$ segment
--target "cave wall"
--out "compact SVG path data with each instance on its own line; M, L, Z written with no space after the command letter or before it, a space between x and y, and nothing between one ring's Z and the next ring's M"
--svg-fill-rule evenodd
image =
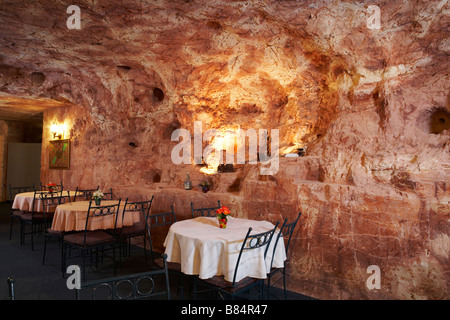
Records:
M260 2L231 1L155 1L147 4L130 1L88 1L80 3L82 20L81 30L69 30L65 24L67 3L22 6L20 1L2 1L3 46L0 52L1 94L10 97L45 97L68 105L44 112L42 167L41 181L62 181L67 188L97 186L114 189L117 196L137 199L155 195L154 210L163 210L173 203L180 219L189 218L189 202L214 204L218 200L232 208L235 216L274 221L293 217L302 212L289 265L288 286L290 290L324 299L448 299L450 237L449 212L450 190L449 124L448 3L438 1L382 1L377 4L381 12L380 29L369 28L367 22L373 13L367 9L371 2L288 1ZM273 175L261 175L261 164L236 165L235 172L207 175L195 164L173 165L170 153L179 142L170 140L173 130L183 128L193 133L193 121L201 121L204 128L279 129L280 169ZM49 127L54 121L65 122L71 142L71 170L48 170ZM213 183L213 190L206 194L183 190L183 182L188 171L195 187L205 178ZM381 271L381 289L369 289L367 267L377 265ZM293 158L282 157L300 147L307 149L304 157Z

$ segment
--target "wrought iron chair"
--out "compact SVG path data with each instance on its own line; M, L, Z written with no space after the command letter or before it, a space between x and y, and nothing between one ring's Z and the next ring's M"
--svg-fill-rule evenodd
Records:
M106 200L114 200L114 197L113 192L111 187L109 190L109 192L103 192L104 196L103 199Z
M122 248L121 244L128 242L128 252L131 252L130 247L131 238L139 237L143 237L144 241L144 254L147 259L147 250L146 246L147 242L147 229L148 227L146 221L147 217L149 214L154 197L153 195L150 200L144 201L137 201L131 202L126 199L124 209L122 213L122 222L126 213L135 212L139 212L140 218L139 222L131 226L123 226L115 231L115 235L118 241L120 250Z
M46 222L46 218L43 212L39 212L36 206L37 204L36 200L40 199L40 195L47 194L47 191L41 191L35 190L32 203L31 210L21 215L21 246L25 241L25 235L30 234L31 236L31 247L34 251L34 235L39 232L41 232L43 227L44 227ZM26 231L26 225L30 226L30 231L28 234ZM59 194L58 192L54 194Z
M161 213L153 214L148 215L146 220L147 224L147 229L150 246L151 256L153 260L153 264L159 268L163 268L164 264L162 257L158 257L154 258L154 254L152 242L151 237L151 229L160 227L169 226L177 221L173 206L171 204L171 211ZM181 271L181 266L179 263L171 262L167 262L169 272L176 274L179 278L179 283L178 287L180 288L181 296L184 296L184 292L183 279L184 275Z
M153 246L151 238L151 228L153 228L165 226L169 226L177 221L176 218L173 205L171 205L171 211L161 213L153 214L149 214L146 219L148 238L149 236L149 238L150 247L151 253L152 258L154 253L153 250ZM154 261L159 267L162 267L161 261L162 260L158 259ZM169 263L169 269L171 269L172 263Z
M218 201L218 207L200 208L194 208L193 202L191 202L191 206L192 218L199 217L199 216L212 217L216 216L216 210L220 208L221 206L220 201Z
M208 292L212 290L219 292L221 296L228 296L232 299L253 288L259 285L259 299L262 299L263 295L263 287L264 279L260 279L249 277L247 277L237 282L236 279L241 259L247 252L261 248L264 248L264 258L266 258L270 243L279 224L277 220L275 227L268 231L256 234L251 234L252 228L249 228L240 249L235 268L232 282L226 281L223 275L214 277L207 279L200 279L198 276L194 277L193 295L196 300L197 293L205 291L197 291L197 282L200 282L200 284L209 288Z
M92 197L93 193L99 189L99 186L96 187L98 188L92 189L84 189L77 187L76 188L76 189L73 201L88 201L92 199Z
M93 281L81 283L80 289L76 289L76 300L83 300L83 298L95 300L127 300L150 299L162 296L166 296L166 300L171 300L171 295L170 291L168 270L166 261L167 257L164 253L162 257L164 263L164 267L160 269L147 272L133 274ZM164 275L164 284L159 284L158 281L160 275ZM103 292L105 295L102 297L99 295Z
M287 223L288 219L286 218L279 232L276 236L275 242L274 244L272 258L270 268L270 272L268 273L267 294L269 300L270 298L270 287L273 286L281 280L283 280L284 299L286 300L286 264L289 260L288 250L289 250L291 240L294 230L301 215L301 212L299 212L297 217L291 222ZM287 258L284 262L283 267L277 268L273 268L273 262L278 242L281 238L285 243L285 249ZM281 273L282 276L272 283L272 277L278 273Z
M35 191L35 187L34 184L31 186L16 187L12 187L10 183L9 187L10 191L10 200L11 204L10 211L10 233L9 238L11 241L12 235L13 223L15 221L21 224L21 215L25 213L27 212L23 210L13 209L12 206L14 202L15 196L20 193L29 192Z
M71 202L70 197L69 191L65 191L60 194L56 194L44 193L40 194L41 204L42 202L43 208L44 216L46 227L44 234L44 245L42 265L43 263L44 265L46 256L47 242L48 239L58 239L62 251L62 242L65 235L72 233L72 232L61 231L57 231L50 228L50 223L49 218L52 218L54 214L54 211L58 205ZM61 253L61 261L62 259L62 252ZM67 195L64 194L67 192ZM62 262L61 265L62 268Z
M114 230L116 229L117 219L121 201L120 198L117 204L100 206L93 206L93 201L90 201L86 218L85 229L84 231L73 233L65 236L63 240L63 277L65 269L67 257L66 255L67 249L79 249L81 253L83 279L85 275L85 265L86 255L94 249L102 249L102 254L104 248L111 248L113 253L113 262L114 274L116 271L116 263L115 259L116 243L116 239L113 233L109 233L103 230L90 230L89 220L101 218L103 219L112 218L114 222Z

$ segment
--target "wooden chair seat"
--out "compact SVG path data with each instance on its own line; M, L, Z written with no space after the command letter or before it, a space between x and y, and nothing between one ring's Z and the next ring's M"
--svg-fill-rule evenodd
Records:
M32 212L28 212L21 215L21 219L25 221L41 221L43 222L45 217L44 214L45 213L38 212L30 213ZM51 217L47 217L47 219L51 219Z
M22 215L26 213L26 211L24 210L15 210L11 212L12 215L16 217L20 217Z
M47 228L46 230L46 234L54 236L61 236L61 237L66 235L70 232L62 231L54 230L50 228Z
M142 224L138 223L131 226L124 226L116 230L116 236L119 238L125 237L128 238L128 237L141 236L145 235L145 233L146 229L144 224Z
M98 230L93 230L95 231L90 231L86 233L86 242L85 240L85 232L80 232L66 235L64 238L64 241L80 247L90 247L100 245L104 243L109 243L114 241L114 237L110 234L104 231Z

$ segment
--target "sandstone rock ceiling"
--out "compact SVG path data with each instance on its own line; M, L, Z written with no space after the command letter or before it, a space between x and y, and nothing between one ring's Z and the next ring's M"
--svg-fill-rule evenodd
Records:
M383 1L377 4L381 9L381 30L372 30L367 27L369 1L101 1L80 1L81 29L74 30L67 27L69 1L3 1L1 7L0 76L1 114L10 113L10 117L34 116L39 111L68 103L78 104L91 109L93 121L102 126L134 127L129 122L139 122L141 126L151 126L150 118L166 124L167 128L190 127L195 119L216 127L237 125L243 128L279 128L281 132L281 148L286 152L309 143L311 149L327 132L331 132L330 124L342 120L344 115L379 117L377 134L404 129L406 120L416 125L414 130L406 130L407 139L418 131L430 134L430 118L437 109L444 114L435 121L444 123L448 117L448 1ZM401 115L389 108L394 104L401 104ZM331 139L326 143L335 143L342 139L337 132Z
M31 122L42 122L43 118L43 112L51 108L61 107L69 104L57 101L52 99L40 98L24 98L13 96L6 96L0 94L0 120L7 120Z

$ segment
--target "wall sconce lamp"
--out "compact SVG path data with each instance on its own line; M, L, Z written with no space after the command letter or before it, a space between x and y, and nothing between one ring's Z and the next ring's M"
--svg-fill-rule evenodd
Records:
M53 136L53 139L62 139L64 136L65 126L66 125L62 124L61 125L55 122L50 126L50 131Z

